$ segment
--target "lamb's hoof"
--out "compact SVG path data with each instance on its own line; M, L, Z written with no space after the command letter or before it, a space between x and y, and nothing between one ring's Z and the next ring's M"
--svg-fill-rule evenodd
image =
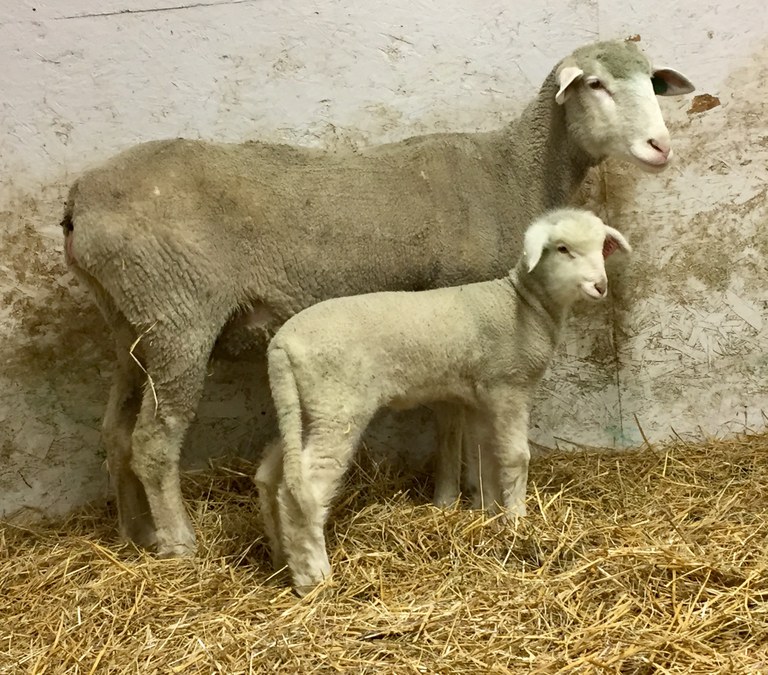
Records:
M318 567L301 572L292 572L294 591L301 597L306 595L326 580L330 578L331 574L330 564L326 558Z
M316 590L330 579L330 576L325 576L318 581L310 583L294 583L293 588L295 592L299 597L303 597Z

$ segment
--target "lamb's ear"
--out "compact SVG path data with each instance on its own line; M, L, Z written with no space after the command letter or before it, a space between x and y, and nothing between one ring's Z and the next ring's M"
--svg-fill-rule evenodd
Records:
M651 76L654 91L656 95L667 96L676 96L690 93L694 91L695 87L691 81L681 73L669 68L655 68Z
M557 91L555 99L557 104L562 105L565 101L567 97L569 87L577 80L583 76L583 71L579 68L575 66L564 66L559 70L558 75L559 90Z
M631 247L625 238L618 230L606 225L606 235L603 247L603 257L606 258L616 251L621 250L626 253L631 253Z
M542 223L535 223L527 229L524 238L524 244L523 248L529 274L536 266L549 240L549 227Z

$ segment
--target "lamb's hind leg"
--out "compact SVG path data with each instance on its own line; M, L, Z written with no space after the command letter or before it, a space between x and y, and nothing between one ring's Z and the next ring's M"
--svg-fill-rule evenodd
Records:
M498 480L498 466L494 442L494 430L492 424L487 415L477 410L466 411L466 421L463 439L463 451L465 462L463 477L464 488L474 509L482 509L495 514L501 506L502 498L500 484Z
M460 493L462 470L462 447L464 427L464 406L443 402L430 406L435 414L437 445L435 476L435 490L433 498L434 505L443 508L456 504Z
M268 444L265 449L255 477L259 498L261 519L270 548L271 558L274 570L278 570L285 566L286 562L282 544L278 505L278 491L282 478L283 445L280 439L275 439Z
M131 468L143 484L156 530L157 552L160 557L181 557L193 555L196 549L195 533L188 517L181 493L179 464L182 444L186 431L194 416L202 393L208 360L218 331L211 330L205 334L181 335L172 328L166 333L162 327L156 327L145 336L144 361L147 372L147 379L140 411L132 438ZM198 318L184 323L190 326L213 326L210 317Z
M280 525L284 548L297 592L302 596L330 574L330 564L326 549L324 529L332 500L351 461L361 432L355 427L329 427L324 424L322 429L310 429L302 455L303 474L299 485L293 491L283 479L280 485L278 495L280 514Z
M107 465L116 495L118 512L119 529L122 536L140 546L151 549L156 544L155 529L145 491L141 483L131 468L131 438L140 408L142 397L141 386L144 376L130 354L133 334L126 325L114 326L117 349L117 356L112 384L102 426L102 438L107 451Z

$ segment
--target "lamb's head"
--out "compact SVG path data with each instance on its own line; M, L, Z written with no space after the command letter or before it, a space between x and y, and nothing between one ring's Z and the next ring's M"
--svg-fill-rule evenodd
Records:
M665 169L672 155L669 133L655 95L671 96L690 93L694 90L693 84L682 74L669 68L654 68L634 42L626 41L597 42L580 48L561 62L555 71L558 90L555 97L556 102L565 107L566 123L571 136L596 162L607 157L616 157L629 161L652 173Z
M525 233L524 244L525 271L536 276L538 280L561 305L568 306L580 297L592 299L603 299L607 294L607 279L604 262L607 257L618 250L630 252L631 248L624 236L591 212L580 209L560 209L549 212L535 221Z

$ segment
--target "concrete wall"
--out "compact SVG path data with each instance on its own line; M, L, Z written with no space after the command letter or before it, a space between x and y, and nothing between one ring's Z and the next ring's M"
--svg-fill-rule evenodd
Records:
M7 518L59 512L105 493L107 483L98 431L109 381L111 344L100 316L64 268L59 220L66 187L81 170L138 141L181 135L227 140L262 139L332 147L380 142L428 131L486 129L500 125L520 110L555 62L573 48L594 39L636 35L655 61L684 71L710 99L662 99L662 106L673 132L677 164L659 177L613 164L593 179L592 197L629 236L637 250L630 268L614 270L612 303L576 316L536 411L532 438L548 446L572 443L621 447L641 441L638 423L653 440L673 433L720 433L763 427L768 375L768 289L764 283L768 250L765 220L768 137L766 6L758 0L731 6L682 0L677 3L648 0L630 5L612 0L557 0L540 4L471 0L360 2L215 0L180 6L170 0L68 1L0 0L0 364L0 514ZM265 395L262 366L218 365L185 451L192 462L227 451L256 456L273 414ZM429 442L428 417L414 412L417 434L385 415L368 441L376 448L405 452Z

